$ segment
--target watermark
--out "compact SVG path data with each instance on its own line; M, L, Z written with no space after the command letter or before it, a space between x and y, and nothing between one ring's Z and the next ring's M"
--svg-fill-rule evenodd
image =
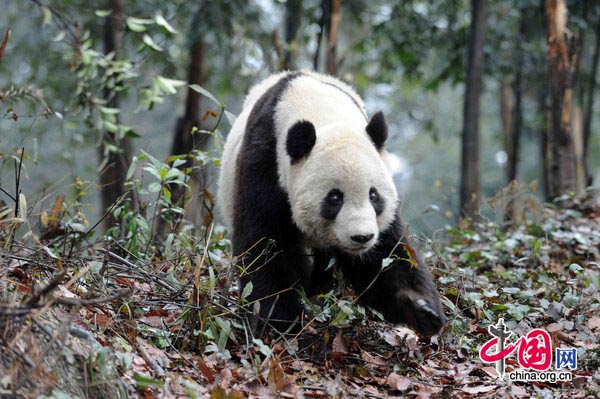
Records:
M482 361L488 363L495 363L497 371L501 379L506 376L509 381L540 381L553 383L563 381L571 381L572 377L571 371L559 371L563 369L575 370L577 366L577 352L575 348L556 348L555 357L555 365L556 371L548 371L552 364L552 341L549 333L542 329L533 329L524 336L512 339L513 332L506 327L503 319L499 319L498 324L488 326L488 331L493 337L480 348L479 355ZM517 351L517 361L521 368L505 374L505 358Z

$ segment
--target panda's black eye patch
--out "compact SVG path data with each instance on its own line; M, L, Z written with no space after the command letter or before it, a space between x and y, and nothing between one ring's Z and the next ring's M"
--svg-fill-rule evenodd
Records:
M343 194L340 190L336 189L331 189L327 195L324 199L321 206L321 213L322 217L328 220L334 220L341 209L343 205Z
M383 211L385 205L385 201L380 196L377 190L373 187L370 190L369 195L369 199L375 211L377 216L379 216Z

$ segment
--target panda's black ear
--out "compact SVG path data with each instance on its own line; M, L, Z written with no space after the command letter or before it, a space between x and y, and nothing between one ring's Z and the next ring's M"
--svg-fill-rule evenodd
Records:
M316 142L316 133L314 125L308 121L299 121L290 128L288 132L286 146L288 154L292 159L292 163L303 158L309 154Z
M375 113L368 124L366 130L368 134L378 150L382 149L386 140L388 136L388 128L387 123L383 114L380 110L379 112Z

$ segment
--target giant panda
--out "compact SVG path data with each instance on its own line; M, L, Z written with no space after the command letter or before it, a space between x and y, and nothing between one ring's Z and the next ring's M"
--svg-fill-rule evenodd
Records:
M219 180L218 201L225 223L232 231L233 252L239 263L241 287L253 283L248 299L252 305L258 303L258 317L280 331L294 329L302 311L299 289L312 296L330 285L332 278L330 264L332 260L352 286L362 303L380 312L388 322L405 324L425 337L437 334L446 321L430 272L411 248L399 215L398 195L388 167L384 144L387 137L387 124L381 111L368 118L362 100L350 86L333 77L307 71L288 72L274 74L251 89L225 143Z

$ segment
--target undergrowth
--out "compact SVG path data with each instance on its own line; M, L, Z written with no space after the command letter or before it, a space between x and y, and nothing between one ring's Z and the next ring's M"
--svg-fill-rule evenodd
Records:
M434 240L424 238L421 250L436 279L449 322L440 336L420 343L411 332L382 323L380 316L356 304L352 291L340 286L315 298L303 298L306 306L303 331L294 335L266 334L253 330L239 310L251 292L238 290L236 267L226 229L215 223L211 207L204 208L206 225L194 225L185 218L187 196L172 202L172 189L190 186L192 174L220 162L212 153L195 152L161 161L144 152L135 157L127 176L127 191L100 220L89 221L87 196L92 184L76 178L67 195L58 195L49 201L31 203L18 184L28 154L21 149L3 160L14 167L16 179L12 192L2 186L9 200L0 211L0 390L5 394L26 397L143 397L172 396L225 398L275 396L344 397L358 395L377 397L391 393L441 395L449 389L461 396L544 392L586 396L598 392L599 275L600 209L598 192L575 198L566 197L551 206L534 201L527 186L518 187L523 193L512 197L510 210L516 219L518 206L527 203L517 223L485 220L443 230ZM580 363L573 382L560 385L540 384L515 388L498 381L477 357L479 346L489 338L486 327L504 317L507 327L520 334L540 325L552 332L555 342L577 347ZM111 217L112 223L103 233L103 222ZM179 169L190 158L193 167Z

